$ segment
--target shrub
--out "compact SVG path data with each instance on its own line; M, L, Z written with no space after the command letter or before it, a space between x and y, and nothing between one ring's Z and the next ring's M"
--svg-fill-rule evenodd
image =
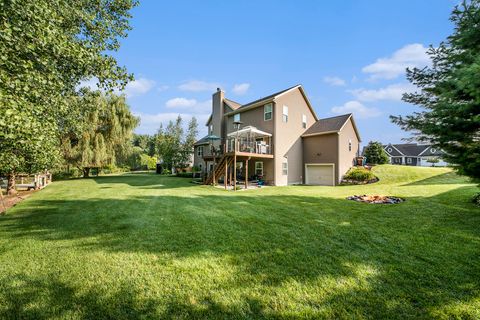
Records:
M175 175L178 177L187 178L193 178L193 173L191 172L179 172Z
M162 175L170 175L171 173L171 171L170 170L165 168L165 169L162 170Z
M344 179L348 180L361 181L368 181L376 179L376 177L371 171L364 168L352 168L345 174Z
M476 193L478 194L475 194L472 200L473 203L479 206L480 206L480 193Z

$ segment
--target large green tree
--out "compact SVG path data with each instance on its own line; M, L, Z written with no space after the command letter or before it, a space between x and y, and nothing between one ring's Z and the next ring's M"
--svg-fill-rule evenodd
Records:
M414 132L418 140L432 143L446 152L445 160L456 165L458 172L476 179L480 179L480 0L464 1L453 10L451 18L455 25L454 33L436 48L431 47L428 53L433 63L431 67L420 69L407 69L407 79L419 89L419 92L404 94L403 101L420 106L423 110L407 116L391 116L392 121L405 130Z
M83 173L84 177L88 177L91 168L97 168L115 164L118 159L127 160L131 152L131 141L133 134L133 129L139 124L139 119L132 115L123 95L119 96L114 94L105 94L98 92L89 92L81 97L77 103L84 107L85 112L77 117L78 128L74 131L64 132L63 145L64 157L68 164L78 167Z
M1 0L0 6L0 173L9 176L9 192L14 193L15 172L31 172L52 167L59 158L59 122L70 123L62 119L69 117L68 106L76 92L76 88L80 81L96 77L103 88L110 89L116 86L122 87L130 77L109 53L119 49L119 39L126 36L129 26L130 10L137 2L133 0L39 0L33 1L11 0Z
M388 163L389 158L380 142L372 141L370 141L367 146L366 146L364 151L364 155L366 158L367 163L372 164L384 164Z

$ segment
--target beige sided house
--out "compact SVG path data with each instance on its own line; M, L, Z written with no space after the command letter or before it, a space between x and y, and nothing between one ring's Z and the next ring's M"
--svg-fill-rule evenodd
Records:
M216 180L221 179L225 185L232 185L238 181L255 181L259 179L270 185L282 186L294 184L335 185L339 183L342 177L354 163L355 157L359 155L360 138L352 114L323 119L317 117L301 85L298 85L243 105L224 98L224 92L219 89L213 94L211 115L207 122L208 135L195 143L194 165L200 168L205 178L205 183L209 184Z

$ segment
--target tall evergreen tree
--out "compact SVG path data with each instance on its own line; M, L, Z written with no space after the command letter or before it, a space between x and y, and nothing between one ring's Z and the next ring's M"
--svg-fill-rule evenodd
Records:
M392 121L405 130L414 131L418 140L432 143L446 152L445 159L449 162L455 164L458 172L474 179L480 179L480 0L465 1L453 10L451 18L455 25L454 33L437 48L430 48L428 53L433 63L432 67L420 69L407 70L407 77L409 81L419 88L419 92L404 94L403 100L421 107L425 110L404 117L400 116L391 116Z
M388 163L388 156L383 148L382 144L379 142L374 141L370 141L366 147L365 148L364 154L366 158L367 163L372 164L384 164Z

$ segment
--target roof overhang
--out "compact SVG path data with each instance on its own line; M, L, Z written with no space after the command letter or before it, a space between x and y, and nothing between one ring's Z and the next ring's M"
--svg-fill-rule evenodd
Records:
M310 137L314 136L325 135L335 133L339 134L337 133L341 132L338 130L334 130L332 131L328 131L315 133L307 134L302 135L301 137Z
M264 136L270 137L273 135L272 134L260 130L255 127L251 126L247 126L237 131L232 132L227 135L227 136L231 137L238 136L244 136L251 135L259 137L266 137Z

